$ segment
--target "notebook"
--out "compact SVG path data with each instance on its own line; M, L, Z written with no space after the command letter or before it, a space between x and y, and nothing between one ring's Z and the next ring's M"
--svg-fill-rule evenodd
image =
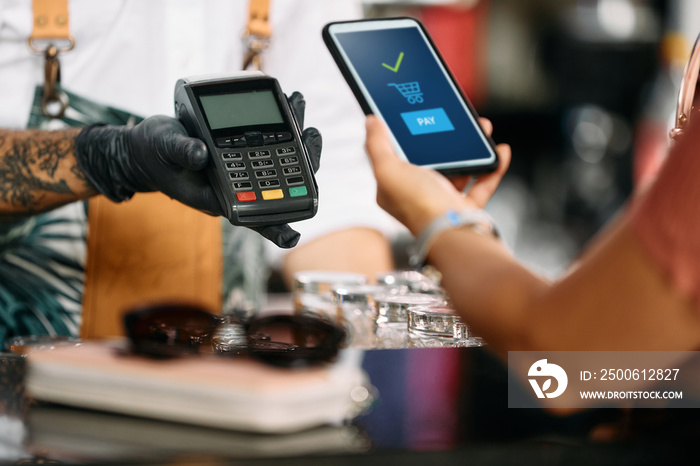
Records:
M371 401L371 387L360 365L362 354L359 350L345 349L336 363L325 367L297 369L276 368L250 359L205 356L168 360L155 360L123 354L124 341L85 342L77 346L58 346L52 349L33 349L28 355L27 389L34 399L73 406L163 420L220 428L263 433L287 433L324 425L335 425L356 417Z

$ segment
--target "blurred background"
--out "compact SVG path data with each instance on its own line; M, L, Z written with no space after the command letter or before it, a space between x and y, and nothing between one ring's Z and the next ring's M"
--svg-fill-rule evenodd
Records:
M591 237L608 222L656 170L667 150L668 132L673 124L678 89L683 69L700 28L700 2L694 0L469 0L419 1L365 1L365 14L370 17L406 15L417 17L426 25L461 86L480 114L494 121L494 140L512 145L513 161L509 173L487 208L497 220L505 239L518 258L543 275L554 279L572 262Z

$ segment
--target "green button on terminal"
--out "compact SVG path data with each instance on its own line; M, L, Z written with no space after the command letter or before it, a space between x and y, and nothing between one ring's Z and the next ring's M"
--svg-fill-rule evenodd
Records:
M290 197L297 197L304 196L308 194L306 186L298 186L300 187L295 187L289 188L289 193Z

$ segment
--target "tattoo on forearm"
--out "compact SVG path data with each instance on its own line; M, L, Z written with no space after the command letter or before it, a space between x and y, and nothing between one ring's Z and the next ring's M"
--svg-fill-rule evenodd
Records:
M57 171L61 162L68 157L72 157L74 149L74 138L69 134L61 132L50 133L36 132L27 132L26 135L14 137L0 134L0 201L29 213L39 212L56 204L55 198L48 198L51 194L68 195L72 192L66 179L61 178Z
M80 168L79 168L77 164L71 167L71 172L74 177L82 181L84 188L89 189L92 191L96 190L92 184Z

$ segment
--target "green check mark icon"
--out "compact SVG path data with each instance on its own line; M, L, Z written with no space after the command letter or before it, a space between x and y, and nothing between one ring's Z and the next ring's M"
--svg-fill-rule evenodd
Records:
M393 67L385 63L382 63L382 66L396 73L398 70L402 61L404 56L404 52L400 52L400 53L396 62L394 66Z

